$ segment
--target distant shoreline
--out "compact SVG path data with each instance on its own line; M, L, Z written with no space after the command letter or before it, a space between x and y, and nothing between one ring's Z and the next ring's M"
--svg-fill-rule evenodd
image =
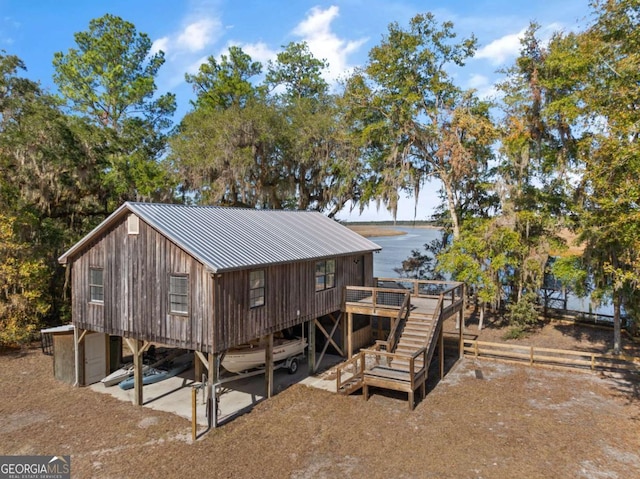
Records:
M366 223L345 223L344 225L353 231L365 237L397 236L406 235L405 231L398 230L393 228L400 226L424 229L442 229L441 227L426 223L392 224Z

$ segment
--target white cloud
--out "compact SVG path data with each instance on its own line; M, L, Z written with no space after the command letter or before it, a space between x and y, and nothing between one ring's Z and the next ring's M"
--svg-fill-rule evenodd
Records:
M511 59L516 57L519 53L521 47L520 40L523 36L526 30L524 29L517 33L509 34L495 40L491 42L487 45L479 49L476 53L475 58L482 59L480 58L488 59L492 65L500 65Z
M476 91L476 95L481 99L489 99L494 98L498 95L498 91L495 85L487 76L477 73L473 74L467 82L467 87Z
M195 74L199 67L214 51L215 44L223 34L224 30L221 19L217 15L213 4L205 2L191 4L191 8L180 21L181 27L155 40L152 46L152 53L162 50L165 54L166 63L161 72L163 81L161 86L166 89L173 89L184 82L185 73Z
M236 45L240 47L247 54L251 57L253 61L257 61L265 65L271 60L275 60L276 56L278 52L270 48L266 43L262 42L255 43L237 43Z
M219 19L211 17L198 20L187 25L177 36L175 40L176 46L179 50L185 50L191 52L198 52L202 50L210 44L212 39L218 35L221 28L221 23Z
M151 48L150 54L154 54L160 51L162 51L166 53L167 48L169 44L169 38L167 37L163 37L154 41Z
M340 38L332 31L331 24L339 16L339 7L331 6L324 10L319 7L312 8L305 19L294 28L293 33L307 43L312 54L319 59L326 60L329 64L328 70L324 72L325 79L332 83L348 73L352 68L348 61L348 57L359 49L368 39L364 38L356 40L347 40Z

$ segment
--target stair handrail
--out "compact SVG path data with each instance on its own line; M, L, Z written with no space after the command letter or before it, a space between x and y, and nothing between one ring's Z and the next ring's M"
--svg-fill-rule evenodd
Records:
M389 334L386 341L376 341L377 346L385 346L386 351L391 352L394 350L398 340L398 331L403 329L400 326L404 327L410 311L410 294L407 290L404 297L403 302L398 312L398 314L395 320L391 326Z
M362 381L364 375L365 363L365 355L361 352L351 358L340 365L336 369L336 383L337 391L339 392L343 386L353 379L360 381ZM353 366L354 370L353 376L349 377L343 384L342 379L342 371L350 366Z
M440 318L442 312L444 300L444 296L445 294L444 292L439 295L439 297L438 302L433 315L432 319L436 321Z

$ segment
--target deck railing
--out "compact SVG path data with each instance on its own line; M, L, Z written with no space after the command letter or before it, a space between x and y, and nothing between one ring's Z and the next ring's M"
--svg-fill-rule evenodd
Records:
M404 289L392 288L384 288L360 286L346 286L345 291L345 303L349 305L362 306L366 306L372 308L372 314L381 309L395 309L399 310L401 309L406 297L410 295L410 292Z
M463 283L450 281L441 281L423 280L407 278L376 278L375 281L376 286L388 289L392 284L394 288L400 288L410 291L413 296L420 297L436 299L442 296L454 302L462 298L463 294Z
M387 368L392 364L394 359L405 360L409 360L409 381L412 386L415 386L415 381L425 374L429 366L427 361L428 347L423 347L419 349L411 355L396 353L380 350L377 345L370 349L362 349L359 354L352 359L360 357L364 358L364 363L365 367L363 373L365 374L377 367ZM422 366L416 370L415 364L418 359L422 359Z
M341 364L336 370L337 391L344 391L349 392L350 387L361 384L364 376L365 364L365 356L361 354L358 354Z

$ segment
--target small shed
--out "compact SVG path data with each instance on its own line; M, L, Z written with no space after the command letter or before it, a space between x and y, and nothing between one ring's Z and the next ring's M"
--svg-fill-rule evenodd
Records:
M53 363L54 377L58 380L74 385L75 381L74 325L70 324L61 326L43 329L41 331L41 335L44 352L53 356Z

